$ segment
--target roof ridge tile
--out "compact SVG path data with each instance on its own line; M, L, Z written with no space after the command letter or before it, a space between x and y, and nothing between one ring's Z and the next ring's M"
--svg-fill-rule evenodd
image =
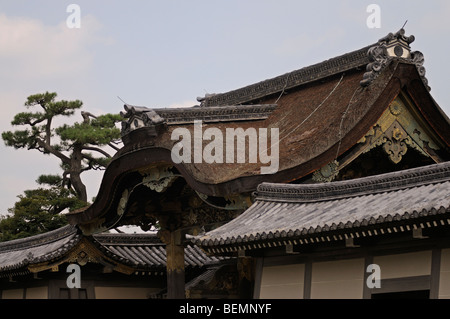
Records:
M393 172L350 180L316 184L293 184L271 183L263 183L258 186L256 193L256 200L263 201L296 202L314 202L334 199L368 195L378 193L387 192L420 186L428 184L438 183L450 180L450 162L446 162L415 168L409 169L398 172Z

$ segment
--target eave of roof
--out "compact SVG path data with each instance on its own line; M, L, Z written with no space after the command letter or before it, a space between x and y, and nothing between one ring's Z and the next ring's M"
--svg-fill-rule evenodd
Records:
M165 246L154 233L132 234L100 234L90 237L82 236L75 226L69 225L53 231L21 239L0 243L0 277L28 273L28 267L34 265L51 261L56 262L63 259L85 238L107 257L115 262L129 266L139 271L156 271L165 272L166 264L166 255ZM199 268L217 264L226 258L207 256L199 247L188 244L185 248L185 267L190 268Z
M341 182L337 182L318 185L288 185L262 184L258 189L257 200L249 209L232 221L196 239L195 243L211 251L247 249L261 248L260 243L270 243L274 246L281 245L294 241L298 244L340 240L347 236L372 236L390 232L407 231L419 227L423 228L450 225L450 162L370 177Z
M165 246L155 234L151 233L143 234L99 234L93 236L98 245L99 249L113 259L142 270L153 270L157 269L165 271L166 265L166 253ZM198 247L194 245L186 245L185 250L185 267L192 268L199 268L216 264L226 259L222 257L208 256Z
M2 274L27 267L29 265L47 261L55 258L59 258L65 254L79 243L81 236L78 232L77 228L71 225L69 225L49 232L26 238L0 243L0 273Z

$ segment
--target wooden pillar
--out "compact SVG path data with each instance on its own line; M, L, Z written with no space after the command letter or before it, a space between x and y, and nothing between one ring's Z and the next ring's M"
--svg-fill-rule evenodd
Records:
M254 287L255 281L255 259L251 257L247 257L243 254L239 254L242 255L238 257L237 266L239 277L238 290L239 298L243 299L247 299L252 298L253 294Z
M166 255L167 260L166 264L167 276L167 299L185 299L185 286L184 247L181 232L177 231L162 230L160 233L160 237L163 242L166 243Z

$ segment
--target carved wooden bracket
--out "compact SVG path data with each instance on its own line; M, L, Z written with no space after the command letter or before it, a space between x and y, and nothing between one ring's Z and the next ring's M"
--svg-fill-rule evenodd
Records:
M423 155L430 158L436 163L444 161L439 157L438 152L442 146L433 131L425 121L417 115L417 111L414 110L415 106L403 91L389 106L384 112L379 119L358 142L351 151L337 161L337 159L320 168L313 173L312 180L315 182L330 182L336 178L341 170L362 154L366 153L377 147L381 146L384 151L389 157L390 161L396 164L400 163L402 159L409 149L415 149Z
M171 186L174 181L177 177L171 170L172 167L153 167L149 169L140 172L143 177L142 183L150 189L160 193L165 191L169 187Z
M118 263L110 259L103 253L85 238L83 238L77 245L62 258L54 261L28 265L30 272L35 273L47 270L58 271L59 267L58 266L65 263L76 263L82 266L86 265L88 263L94 263L106 265L112 270L129 275L134 273L134 269L126 265Z
M395 164L399 163L401 160L403 155L405 155L408 149L408 145L415 147L413 148L418 148L411 139L401 126L397 122L396 121L384 135L382 139L383 143L383 148L385 152L389 155L389 159Z

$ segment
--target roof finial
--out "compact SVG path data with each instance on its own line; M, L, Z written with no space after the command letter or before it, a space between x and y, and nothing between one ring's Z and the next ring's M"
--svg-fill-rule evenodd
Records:
M405 29L404 28L406 25L408 21L407 19L401 29Z

